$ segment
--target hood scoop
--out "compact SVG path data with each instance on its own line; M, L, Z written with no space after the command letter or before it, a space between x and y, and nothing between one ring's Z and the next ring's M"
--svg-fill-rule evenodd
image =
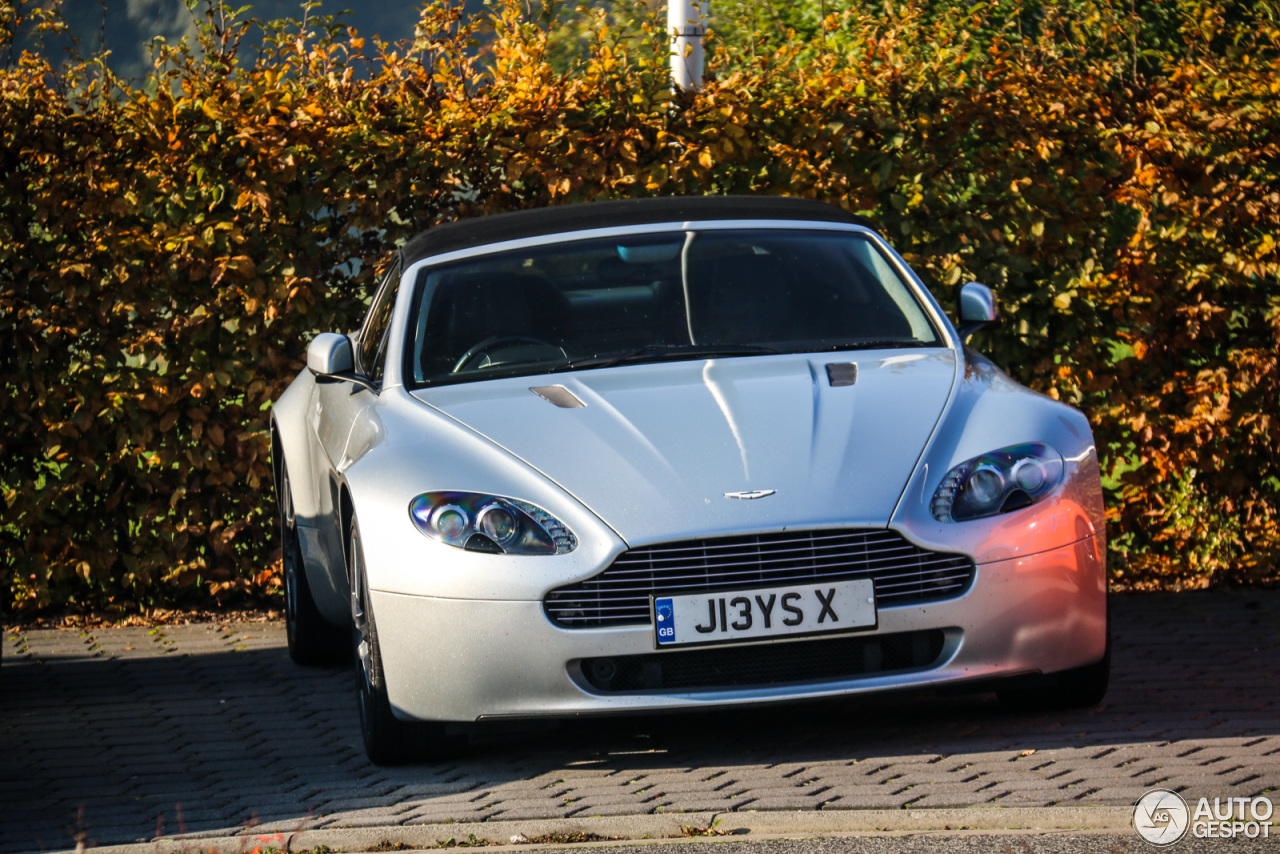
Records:
M830 387L852 386L856 383L858 375L858 367L856 363L832 363L825 365Z
M584 408L586 404L565 387L558 385L549 386L531 387L530 391L557 406L563 408Z

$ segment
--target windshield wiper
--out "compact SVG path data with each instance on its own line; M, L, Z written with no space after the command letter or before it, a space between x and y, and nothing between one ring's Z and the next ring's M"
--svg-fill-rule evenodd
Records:
M804 350L795 352L819 353L824 352L836 352L848 350L907 348L934 346L914 339L871 339L842 342L837 344Z
M628 352L574 359L549 369L548 373L583 369L609 367L621 364L630 364L692 358L704 358L776 354L781 351L771 347L752 345L673 345L651 344Z

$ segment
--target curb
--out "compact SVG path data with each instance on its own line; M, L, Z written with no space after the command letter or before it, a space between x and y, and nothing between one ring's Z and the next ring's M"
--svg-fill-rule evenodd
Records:
M248 854L255 851L306 852L327 848L329 852L409 851L442 848L453 842L499 845L510 851L678 842L683 839L733 838L737 841L783 838L927 833L931 834L998 835L1072 831L1091 833L1131 831L1131 807L998 807L828 811L797 811L716 813L708 812L569 819L521 820L351 828L338 827L304 830L269 825L236 835L214 832L90 849L96 854Z

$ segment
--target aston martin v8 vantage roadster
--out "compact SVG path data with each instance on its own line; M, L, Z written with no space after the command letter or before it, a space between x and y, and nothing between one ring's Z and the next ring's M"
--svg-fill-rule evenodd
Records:
M289 648L300 664L354 656L364 745L378 764L422 760L456 748L458 733L480 720L710 708L923 687L989 685L1012 706L1067 707L1097 703L1106 691L1109 667L1103 510L1097 456L1089 424L1079 411L1018 385L964 341L998 317L992 291L974 282L961 288L956 325L874 226L831 205L785 198L693 197L592 203L484 217L429 229L397 250L358 332L320 334L307 346L306 365L271 411L273 455L283 541Z

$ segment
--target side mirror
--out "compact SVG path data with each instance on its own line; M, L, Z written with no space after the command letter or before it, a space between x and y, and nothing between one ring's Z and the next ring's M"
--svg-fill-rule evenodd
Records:
M307 368L316 378L318 382L346 381L368 389L374 388L368 379L355 373L352 346L350 338L343 334L328 332L317 335L309 344L307 350Z
M350 339L345 335L330 332L317 335L309 344L307 350L307 367L315 376L324 377L341 373L352 372L354 368L353 352Z
M978 330L996 325L999 321L996 297L990 288L977 282L969 282L961 287L959 293L959 322L957 329L963 343Z

